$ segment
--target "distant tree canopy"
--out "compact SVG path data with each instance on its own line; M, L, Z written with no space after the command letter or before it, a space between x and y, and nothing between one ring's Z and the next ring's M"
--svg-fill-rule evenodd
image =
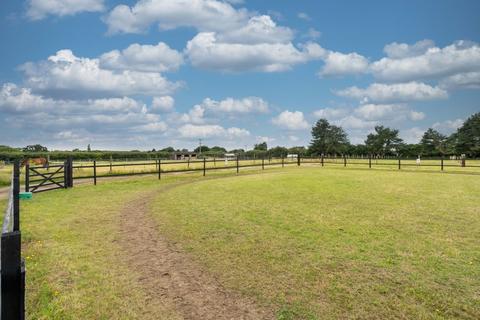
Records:
M264 142L260 143L254 145L254 150L259 151L267 151L268 149L267 142Z
M311 132L312 136L312 140L309 148L310 154L316 155L325 154L341 154L345 152L349 143L345 131L340 127L331 124L325 119L319 119L316 123L312 128Z
M391 129L383 126L375 126L375 132L368 135L366 141L365 139L365 144L370 153L383 156L388 155L393 155L398 154L404 141L398 136L399 131L395 129Z
M480 156L480 112L473 115L467 119L464 123L457 131L452 140L455 145L455 151L459 154L465 154L471 156Z
M445 155L447 148L447 137L439 132L431 128L429 128L423 135L420 144L423 155Z
M29 145L24 148L23 149L24 152L48 152L48 149L45 147L39 144L34 144L36 145Z

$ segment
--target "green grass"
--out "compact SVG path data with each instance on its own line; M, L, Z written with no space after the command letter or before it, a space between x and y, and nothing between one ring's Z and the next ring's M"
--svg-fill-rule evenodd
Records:
M477 176L348 170L343 169L302 169L202 182L175 188L159 196L152 210L160 225L162 233L179 242L205 264L229 287L278 307L280 319L396 318L423 319L452 318L477 319L480 315L480 210L478 204L480 197L480 181Z
M200 263L204 265L227 287L240 292L274 308L279 319L397 318L420 319L477 319L480 314L480 212L478 205L480 182L478 175L345 169L340 167L271 169L259 174L234 176L231 172L206 174L222 179L206 180L197 174L167 176L160 182L153 177L131 180L100 182L99 186L81 185L69 190L61 190L34 195L33 201L22 201L22 223L24 255L27 259L27 311L29 319L176 319L178 315L172 305L144 301L146 295L138 281L139 275L123 262L121 249L117 243L119 235L119 211L126 201L180 180L193 182L161 192L151 207L151 214L159 223L159 233L178 243Z

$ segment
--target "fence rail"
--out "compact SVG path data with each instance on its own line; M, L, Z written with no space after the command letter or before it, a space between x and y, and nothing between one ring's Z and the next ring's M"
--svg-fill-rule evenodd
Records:
M1 283L0 294L0 320L23 320L25 316L25 265L21 255L20 207L19 202L20 181L19 179L20 173L19 162L15 162L7 207L5 213L2 229L1 237L0 272Z
M373 168L378 167L405 168L414 167L431 169L437 167L439 171L445 171L453 168L472 169L480 171L480 160L456 160L439 158L433 159L423 159L419 162L414 158L387 158L365 157L360 158L338 157L304 157L296 156L290 157L266 158L255 159L239 158L208 158L189 160L177 160L147 159L143 161L137 159L133 162L92 161L90 165L83 162L76 164L69 158L63 165L45 167L34 167L26 168L27 177L25 177L26 191L41 192L61 188L72 188L74 180L91 179L96 186L98 179L139 175L155 175L160 179L166 174L197 172L202 172L204 176L211 170L235 170L238 174L242 168L265 168L269 166L279 166L284 167L288 165L317 164L321 166L353 166ZM27 184L37 183L33 186Z

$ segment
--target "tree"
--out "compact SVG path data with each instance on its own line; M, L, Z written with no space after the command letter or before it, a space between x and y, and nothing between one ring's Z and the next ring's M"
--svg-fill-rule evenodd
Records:
M428 155L437 155L439 154L444 155L446 151L447 137L439 132L431 128L430 128L424 133L420 143L421 148L423 154Z
M283 157L287 155L288 151L288 149L284 147L277 146L277 147L272 148L268 150L268 155L271 157L277 157L279 158L283 156Z
M36 145L29 145L24 148L23 149L24 152L48 152L48 149L45 147L39 144L34 144Z
M312 140L309 149L310 153L314 155L327 154L340 154L345 152L346 147L349 143L347 136L344 130L340 127L334 125L330 125L326 119L319 119L316 123L312 128Z
M228 151L224 148L219 146L215 146L211 148L210 147L210 152L221 153L225 153Z
M198 153L203 152L201 153L206 152L210 151L210 148L208 146L204 145L200 146L198 146L198 147L194 149L194 152Z
M87 147L87 152L91 152L91 147L89 143Z
M159 151L166 152L175 152L175 149L172 147L167 147L162 149Z
M268 149L267 143L265 142L261 142L263 143L255 144L254 146L254 150L259 151L267 151Z
M370 152L379 155L398 154L401 146L402 146L403 140L400 138L398 136L399 131L395 129L391 129L383 126L375 126L375 132L368 135L365 143L367 147Z
M455 135L455 151L460 154L465 154L471 156L480 156L480 112L469 117L464 123L457 131Z

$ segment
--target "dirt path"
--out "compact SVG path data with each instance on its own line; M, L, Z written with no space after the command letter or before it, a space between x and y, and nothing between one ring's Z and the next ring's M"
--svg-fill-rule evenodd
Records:
M148 205L159 191L155 191L127 204L121 212L121 227L122 231L120 243L125 251L124 256L131 268L139 274L139 280L147 293L151 302L166 301L172 302L179 314L185 319L274 319L273 312L257 305L251 300L223 288L221 284L205 270L197 264L185 253L160 235L156 223L148 214Z

